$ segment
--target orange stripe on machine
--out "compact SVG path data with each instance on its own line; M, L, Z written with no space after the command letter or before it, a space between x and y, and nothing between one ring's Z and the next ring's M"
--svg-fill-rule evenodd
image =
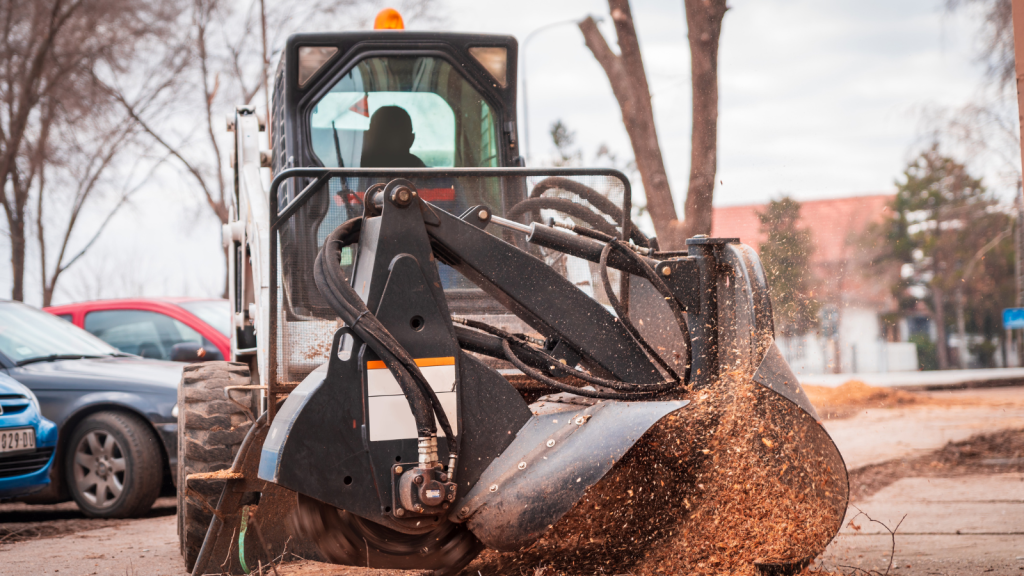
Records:
M454 366L455 362L454 357L438 357L436 358L427 358L415 359L416 365L420 367L443 366ZM378 360L367 362L367 369L370 370L386 369L385 362Z

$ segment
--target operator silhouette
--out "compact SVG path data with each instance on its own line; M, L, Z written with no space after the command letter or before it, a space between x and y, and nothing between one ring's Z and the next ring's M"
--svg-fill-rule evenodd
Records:
M361 161L361 167L376 168L421 168L426 166L422 160L409 151L415 139L410 115L402 108L397 106L384 106L375 111L370 120L370 127L364 134Z

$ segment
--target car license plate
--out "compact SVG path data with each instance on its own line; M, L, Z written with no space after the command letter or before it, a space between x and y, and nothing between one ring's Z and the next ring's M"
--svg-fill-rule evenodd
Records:
M35 449L36 440L35 437L35 432L33 428L17 428L19 429L0 430L0 454L10 452L17 452Z

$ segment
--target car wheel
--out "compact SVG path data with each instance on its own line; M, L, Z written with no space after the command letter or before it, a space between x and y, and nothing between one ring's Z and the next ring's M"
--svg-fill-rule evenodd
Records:
M133 414L112 411L92 414L79 423L70 438L65 458L66 481L72 496L80 508L87 516L103 518L122 518L139 516L148 511L160 493L163 477L163 462L158 439L147 422Z
M230 468L246 434L253 423L251 410L253 394L246 390L231 391L232 402L225 395L226 386L251 386L250 370L246 364L220 361L212 361L185 366L178 392L178 533L181 552L188 571L193 569L212 518L211 509L216 506L220 492L205 494L188 487L186 480L189 474L221 471Z

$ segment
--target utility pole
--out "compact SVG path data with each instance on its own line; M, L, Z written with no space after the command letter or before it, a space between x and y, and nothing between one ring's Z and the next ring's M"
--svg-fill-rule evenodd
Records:
M265 117L266 134L271 147L273 147L270 96L271 89L269 83L269 57L267 41L267 28L265 0L260 0L261 24L262 50L262 80L265 98L265 104L266 108Z
M1015 249L1016 253L1015 264L1016 296L1015 306L1019 308L1024 306L1024 188L1019 180L1017 193L1014 204L1016 209L1015 236ZM1020 339L1014 339L1014 330L1006 329L1007 338L1017 357L1017 364L1021 365L1022 352ZM1017 12L1016 1L1014 11L1015 19ZM1008 358L1003 363L1009 365ZM1021 76L1018 72L1018 84Z
M1021 84L1024 79L1024 0L1011 0L1012 18L1014 37L1015 66L1019 117L1021 124L1021 133L1024 138L1024 90ZM1017 293L1016 304L1018 308L1024 305L1024 232L1021 227L1024 223L1024 188L1020 184L1015 204L1017 208L1016 235L1016 255L1015 272ZM1021 343L1018 339L1014 348L1017 354L1018 365L1024 352L1021 348ZM1022 169L1024 169L1024 145L1021 149L1022 159ZM1012 343L1012 331L1008 331L1010 337Z

